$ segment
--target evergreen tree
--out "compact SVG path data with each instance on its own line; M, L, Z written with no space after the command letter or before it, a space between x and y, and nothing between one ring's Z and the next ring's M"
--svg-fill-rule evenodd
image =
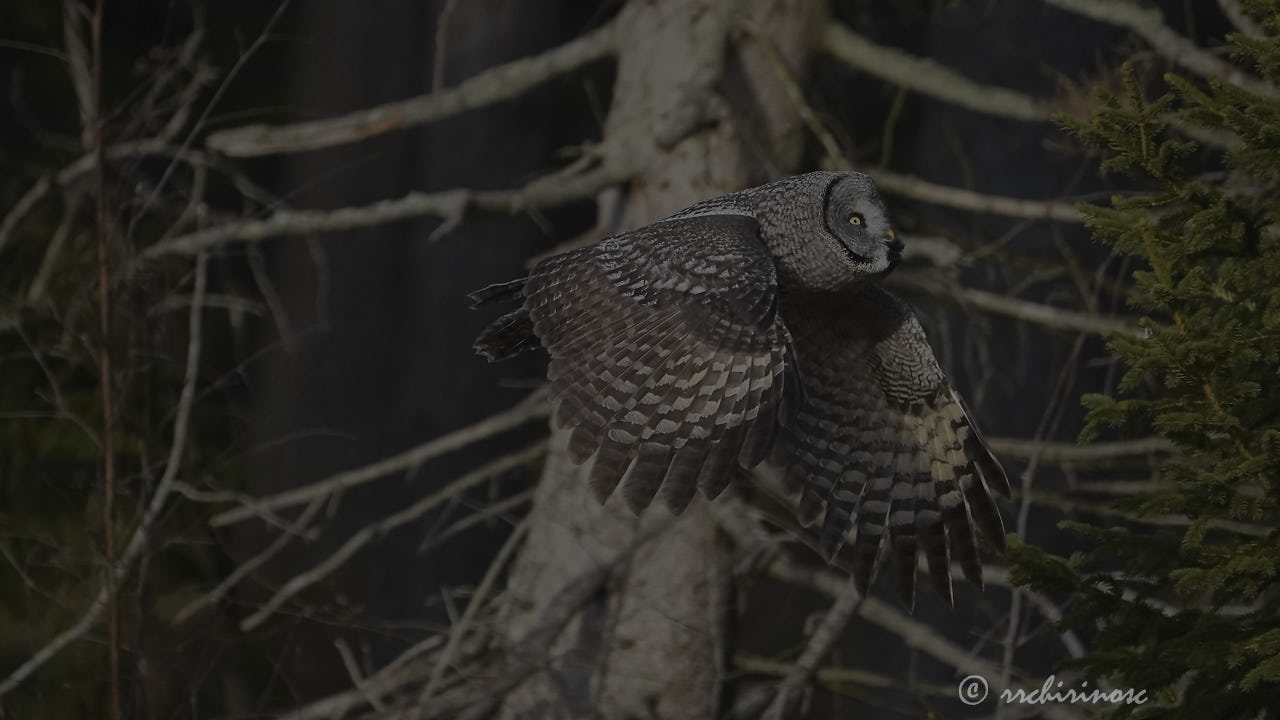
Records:
M1131 304L1143 314L1144 337L1112 336L1109 345L1129 366L1115 396L1089 395L1083 399L1090 412L1080 440L1087 441L1112 428L1152 431L1169 439L1177 451L1161 470L1170 488L1127 501L1126 509L1138 514L1177 514L1190 520L1186 527L1156 532L1063 523L1084 536L1092 551L1064 559L1021 544L1012 549L1016 581L1071 596L1070 610L1060 626L1097 628L1092 652L1068 665L1117 687L1146 689L1151 700L1143 705L1117 705L1113 714L1124 717L1233 718L1280 718L1280 323L1280 1L1247 3L1263 23L1265 37L1231 36L1237 62L1253 66L1264 81L1245 89L1226 76L1201 82L1167 75L1168 93L1148 102L1133 67L1124 68L1125 90L1120 96L1103 95L1100 108L1088 122L1066 122L1084 140L1107 151L1104 169L1140 178L1148 191L1113 198L1111 207L1082 206L1095 238L1147 263L1135 276ZM1228 150L1200 146L1184 137L1217 138Z

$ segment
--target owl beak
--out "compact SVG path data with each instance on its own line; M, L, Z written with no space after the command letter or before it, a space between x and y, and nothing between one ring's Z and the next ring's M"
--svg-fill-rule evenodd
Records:
M893 230L889 230L886 239L886 245L889 251L889 256L891 261L896 264L900 259L905 246L901 240L897 238Z

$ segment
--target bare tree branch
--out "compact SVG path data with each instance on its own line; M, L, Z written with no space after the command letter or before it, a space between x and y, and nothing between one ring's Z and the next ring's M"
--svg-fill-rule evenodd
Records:
M1218 4L1223 13L1239 31L1250 37L1257 38L1264 38L1264 33L1253 18L1244 12L1237 0L1218 0Z
M35 206L55 188L65 188L81 180L88 174L95 171L97 166L97 157L95 153L89 152L52 175L42 176L9 210L0 223L0 252L2 252L11 239L20 221L33 210ZM183 150L173 146L164 138L150 138L141 140L116 143L106 149L106 160L118 160L147 155L169 156L192 165L204 164L208 161L200 151Z
M416 692L400 707L371 715L380 720L399 718L406 720L445 718L482 719L492 717L493 708L518 684L545 667L553 642L577 611L595 595L608 579L651 542L663 535L672 524L666 520L640 534L635 544L588 567L568 581L548 604L540 610L535 622L517 635L512 643L493 645L485 636L493 629L474 622L463 634L473 639L480 638L478 645L484 652L471 657L465 667L457 668L462 681L450 690L439 694L429 704L418 704ZM444 637L434 635L416 644L364 681L364 691L354 688L317 701L284 715L281 720L313 720L342 717L359 705L368 703L368 694L385 698L404 686L423 684L427 668L439 666ZM433 653L425 663L410 663L428 653Z
M505 567L522 540L528 528L528 522L521 522L508 537L491 563L477 588L470 598L461 618L450 626L447 642L432 670L425 686L418 698L417 704L421 709L425 707L438 688L446 670L453 664L458 646L463 636L474 621L479 608L486 602L500 573ZM545 451L545 444L541 449Z
M371 542L399 527L417 519L427 512L468 489L497 475L532 462L546 454L546 440L540 440L518 452L498 458L458 478L436 492L383 519L356 532L335 552L308 570L294 576L259 608L239 623L242 630L249 631L259 626L288 600L306 588L328 576Z
M1144 514L1118 508L1111 504L1081 501L1069 495L1047 492L1038 493L1037 503L1069 512L1093 514L1102 517L1111 517L1148 525L1168 527L1186 527L1192 524L1192 520L1185 515L1161 514ZM1212 519L1207 523L1210 527L1252 537L1266 537L1274 533L1274 528L1263 524L1227 519Z
M466 516L453 523L438 533L427 538L419 545L418 552L423 553L433 547L438 546L448 539L480 523L491 522L497 519L507 520L513 524L508 518L508 513L521 505L528 503L533 499L534 490L525 490L477 509Z
M363 467L342 472L311 484L261 499L252 505L229 510L214 516L210 521L211 526L219 527L254 518L265 512L296 505L378 479L392 473L412 469L431 459L518 426L530 420L546 416L549 411L546 389L539 389L511 408L479 422L433 439L414 448Z
M291 4L292 0L278 0L277 5L272 15L250 45L237 59L202 110L200 115L188 133L180 146L179 153L185 153L189 151L197 135L202 132L211 114L233 82L249 61L263 46ZM134 231L158 196L178 166L176 155L166 167L137 211L131 218L125 235L126 239L131 238ZM179 128L178 123L185 119L186 112L180 111L171 120L171 125L166 130L165 138L173 137Z
M1030 200L987 195L968 190L934 184L917 178L880 169L873 173L880 189L927 202L975 212L987 213L1038 220L1042 219L1076 223L1084 221L1083 215L1069 204ZM785 66L773 59L771 63L786 99L800 118L823 145L830 162L842 169L852 169L833 135L808 104L798 83ZM752 38L758 37L759 30L749 24L740 21L738 26ZM936 68L932 61L910 58L912 63L923 63ZM758 42L765 47L767 56L768 43ZM835 33L847 32L837 29ZM948 77L947 82L956 80ZM828 37L832 31L829 25Z
M1125 458L1140 458L1168 454L1174 451L1173 445L1166 438L1153 436L1139 440L1095 443L1083 446L1065 443L1041 442L1023 439L998 437L988 438L988 443L996 454L1005 457L1021 459L1036 457L1043 463L1088 465L1093 464L1109 464Z
M918 57L898 49L878 44L838 23L832 22L826 26L821 42L822 50L852 67L900 86L977 112L1027 121L1044 121L1049 119L1051 111L1047 104L1016 91L1001 87L982 85L930 59Z
M616 45L614 24L610 23L574 40L539 55L514 61L482 72L453 88L366 109L335 118L280 126L255 125L221 131L208 136L207 147L228 156L245 157L320 149L358 141L390 131L408 128L512 98L541 83L611 54Z
M764 720L785 720L799 700L804 688L813 676L820 663L824 661L842 634L852 617L856 614L864 599L850 578L836 597L835 601L809 639L804 650L778 687L776 696L763 716Z
M883 190L926 202L974 212L994 214L1036 220L1049 220L1072 223L1083 222L1084 216L1071 205L1064 203L1018 199L984 194L964 189L934 184L922 179L878 169L874 174L877 185Z
M363 675L349 646L343 638L339 637L334 641L334 645L339 654L345 669L352 684L361 694L366 702L378 710L384 710L385 706L375 693L370 691L366 683L366 679Z
M903 685L902 678L850 668L827 666L815 669L814 677L820 684L833 688L841 686L854 685L875 690L886 690L901 689ZM735 655L732 659L733 666L742 672L781 677L787 677L794 669L793 665L750 655ZM945 686L919 683L912 683L910 687L913 692L922 692L933 696L954 699L956 692L954 684Z
M220 581L213 589L186 605L175 615L174 622L178 624L184 622L203 608L212 606L220 600L245 577L254 572L282 550L290 542L304 533L315 516L324 506L324 496L318 496L311 501L291 524L285 526L279 536L266 548L248 560L239 563L231 573Z
M380 201L371 205L343 208L331 211L301 210L281 210L264 219L234 222L184 235L152 245L138 255L139 263L170 255L186 255L233 242L247 242L280 235L338 231L373 226L415 217L432 216L448 220L461 217L470 202L469 192L461 190L436 193L411 192L401 198Z
M1222 79L1247 91L1272 98L1280 98L1280 88L1249 74L1239 67L1223 60L1206 51L1165 24L1160 10L1145 8L1127 0L1044 0L1056 7L1106 23L1128 28L1143 38L1158 52L1173 62L1207 78Z
M1099 334L1118 333L1136 337L1143 337L1146 331L1121 318L1063 309L972 288L965 288L959 291L961 298L976 308L1057 329Z
M438 217L445 223L431 235L438 238L461 221L468 209L496 212L514 213L531 208L552 206L589 198L602 188L625 179L631 175L634 169L616 161L579 175L569 176L561 172L550 173L517 190L481 191L458 189L433 193L411 192L400 198L333 210L281 210L264 219L235 222L181 236L152 245L138 255L137 265L168 255L187 255L224 244L257 240L283 235L341 231L374 226L417 217Z
M385 697L400 687L421 682L421 669L409 666L410 662L431 651L439 649L445 641L443 635L431 635L411 646L384 667L364 679L360 686L317 700L281 716L281 720L313 720L339 718L344 717L348 711L362 704L369 704L380 710L371 700Z
M997 678L1001 676L1001 667L951 643L927 625L913 619L875 598L867 597L858 607L857 616L876 624L900 637L907 646L917 649L954 668L965 675L976 674L986 678ZM788 583L810 587L834 599L842 594L847 579L828 571L806 569L782 558L769 567L769 576ZM1048 705L1042 708L1045 717L1055 720L1080 720L1083 716L1065 707Z
M976 673L988 677L999 677L1001 670L998 665L982 659L942 638L930 627L909 617L878 599L869 597L862 600L857 610L858 615L879 625L903 638L908 646L916 648L937 659L967 674ZM846 578L829 571L804 568L783 557L768 568L769 577L792 584L810 587L833 599L839 598L844 591L847 583Z

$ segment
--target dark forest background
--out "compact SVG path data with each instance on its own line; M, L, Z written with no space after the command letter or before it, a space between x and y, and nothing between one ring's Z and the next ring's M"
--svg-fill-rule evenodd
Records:
M1015 482L1015 499L1002 505L1008 531L1062 555L1080 542L1056 526L1064 518L1145 528L1108 504L1117 496L1156 481L1167 444L1135 431L1079 447L1083 392L1114 393L1121 370L1103 334L1135 332L1126 298L1134 261L1093 240L1073 204L1103 201L1138 182L1099 171L1100 153L1063 131L1054 114L1086 117L1095 107L1094 87L1120 88L1118 66L1127 59L1148 86L1178 65L1140 29L1087 12L1096 2L989 0L754 2L730 9L721 71L707 90L709 111L630 173L604 172L622 48L662 44L663 23L705 22L696 2L474 0L110 1L103 3L9 0L0 5L0 685L0 717L402 717L421 701L424 717L574 717L545 705L449 706L467 682L511 671L485 652L502 644L504 568L544 467L546 422L537 391L546 362L535 355L489 366L470 346L492 314L468 309L467 292L523 273L532 258L702 199L678 186L659 197L653 167L712 150L677 143L733 125L745 185L822 167L853 167L875 176L909 249L889 284L916 305L937 352ZM1005 560L988 552L986 591L957 583L955 609L924 593L908 615L884 582L860 605L793 717L1092 717L1095 707L964 706L955 695L959 677L985 674L993 689L1033 685L1090 645L1090 634L1051 628L1060 600L1010 588ZM834 599L844 576L823 565L780 501L745 478L722 504L767 541L764 553L727 527L719 532L728 560L715 648L719 694L712 714L653 703L647 717L757 717ZM1212 56L1243 21L1235 2L1184 1L1144 4L1145 16ZM528 82L486 71L547 53L644 14L611 42ZM287 133L257 130L371 110L373 117L335 130L343 140L290 148ZM424 120L386 104L454 92ZM260 500L327 481L326 490L277 506ZM792 34L769 13L806 14L805 31ZM492 627L487 637L449 631L462 623ZM99 317L101 277L107 277L108 320Z

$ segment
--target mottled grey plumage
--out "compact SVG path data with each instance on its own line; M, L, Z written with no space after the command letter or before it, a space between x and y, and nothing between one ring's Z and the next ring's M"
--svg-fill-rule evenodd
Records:
M914 603L916 550L922 545L937 592L951 603L950 555L954 551L967 578L982 586L974 526L1002 548L1004 530L990 488L1009 494L1008 479L985 445L962 402L939 368L921 327L908 306L872 282L896 266L901 250L870 177L859 173L814 172L705 201L659 222L542 261L528 277L475 292L476 303L507 299L521 304L485 330L475 347L493 361L541 344L552 356L548 372L559 426L573 429L568 450L578 463L596 456L588 482L602 500L616 490L636 513L658 496L674 513L682 511L698 489L712 499L726 487L736 466L751 468L771 454L798 501L802 524L823 520L821 550L832 559L853 532L853 577L863 591L870 585L885 536L897 564L900 596L909 607Z

